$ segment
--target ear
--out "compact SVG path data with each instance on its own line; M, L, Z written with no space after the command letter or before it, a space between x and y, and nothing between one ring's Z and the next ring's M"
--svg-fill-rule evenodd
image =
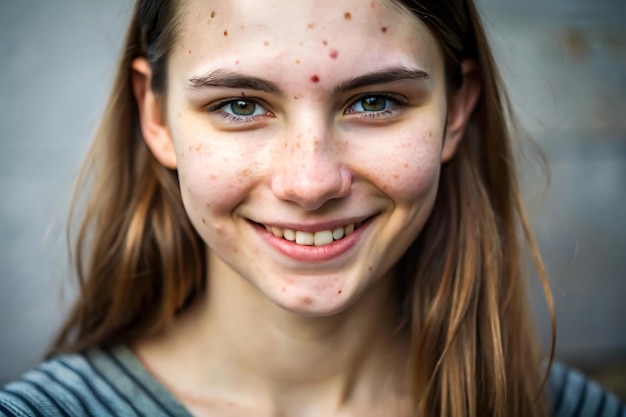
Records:
M139 109L140 125L143 137L147 145L155 157L161 164L170 169L176 169L177 165L175 152L171 136L166 124L165 118L162 109L162 99L154 93L150 87L152 76L152 71L148 62L145 58L140 57L133 60L132 65L132 82L133 90Z
M475 107L481 92L482 88L476 62L472 60L466 60L461 63L461 68L462 82L460 87L454 91L449 99L446 130L442 153L442 162L448 162L454 155L458 146L464 135L471 115Z

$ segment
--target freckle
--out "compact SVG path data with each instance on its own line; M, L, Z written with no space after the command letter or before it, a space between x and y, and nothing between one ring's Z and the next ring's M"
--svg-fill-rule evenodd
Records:
M338 56L338 51L336 50L331 50L329 54L329 55L332 59L336 59Z
M408 168L409 164L408 166L408 163L404 163L404 168Z
M242 97L245 97L245 92L242 91L241 94Z
M318 83L320 80L318 76L317 75L313 75L310 80L314 83Z
M188 50L188 54L192 54L192 51L190 50Z
M312 299L310 297L306 297L302 299L302 302L307 305L310 305L312 303Z
M327 40L323 40L323 42L322 42L324 46L327 46L328 44Z
M299 149L300 149L301 146L299 142L296 143L296 148Z
M241 61L237 60L235 62L236 65L239 65L239 62Z
M206 224L206 220L207 219L203 218L201 219L203 224Z
M387 32L387 27L382 27L381 30L384 34L385 33Z
M294 100L298 100L300 98L297 96L293 96Z
M314 28L315 24L314 26L314 23L310 23L307 25L307 29L311 29Z
M338 290L338 292L336 293L341 294L342 292L342 290Z
M372 271L372 267L370 265L368 268L368 271L372 272L370 271Z
M286 292L286 288L284 287L282 287L282 291L283 293Z
M223 36L228 36L228 31L226 30L224 30L223 34L225 35Z
M296 64L300 64L300 59L296 59L295 62Z
M215 10L214 12L213 10L210 15L211 18L214 18L216 14Z
M350 20L352 16L351 17L351 13L347 12L345 14L344 12L344 17L346 20Z
M400 177L396 174L394 174L393 177L394 179L398 179Z
M197 144L194 149L197 153L201 148L201 144Z
M178 116L179 118L183 116L182 115L181 113L178 113Z
M264 41L264 45L267 46L269 46L269 41L265 40L267 41Z
M316 138L314 138L314 145L318 145L319 144L319 140Z

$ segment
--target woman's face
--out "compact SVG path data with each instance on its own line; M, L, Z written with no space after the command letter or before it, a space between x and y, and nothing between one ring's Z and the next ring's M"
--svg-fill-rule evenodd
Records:
M227 2L190 2L185 6L182 29L170 57L166 108L168 132L173 143L183 200L191 221L209 247L210 259L221 273L208 279L244 279L275 304L295 313L323 316L336 313L349 307L389 271L422 229L434 203L442 159L448 145L444 140L447 108L442 54L436 41L421 21L382 1L344 0L317 0L311 3L288 0L249 1L236 0Z

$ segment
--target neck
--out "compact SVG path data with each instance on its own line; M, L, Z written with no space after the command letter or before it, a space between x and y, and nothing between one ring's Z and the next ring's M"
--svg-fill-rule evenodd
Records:
M221 260L211 256L207 295L176 321L164 335L139 348L139 353L161 380L164 375L172 375L171 380L187 381L184 387L166 383L174 392L198 393L204 386L208 391L239 392L241 397L268 404L274 409L302 408L304 403L315 404L316 412L319 416L320 406L327 411L336 410L350 403L372 402L397 393L405 381L401 376L406 356L404 336L395 330L397 325L392 277L384 277L364 293L357 302L342 312L328 317L307 317L288 312L273 304L242 278L228 273ZM156 369L158 364L165 364L161 370ZM179 378L173 379L176 372L181 373Z

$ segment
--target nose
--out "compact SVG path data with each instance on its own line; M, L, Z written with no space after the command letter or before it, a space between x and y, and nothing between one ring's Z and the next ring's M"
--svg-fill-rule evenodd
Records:
M347 196L350 192L352 180L350 172L343 162L337 145L329 128L318 128L316 129L307 129L305 133L297 133L287 134L286 138L277 145L278 149L273 163L276 165L271 182L272 191L277 198L295 203L309 212L320 208L329 200L337 199Z

